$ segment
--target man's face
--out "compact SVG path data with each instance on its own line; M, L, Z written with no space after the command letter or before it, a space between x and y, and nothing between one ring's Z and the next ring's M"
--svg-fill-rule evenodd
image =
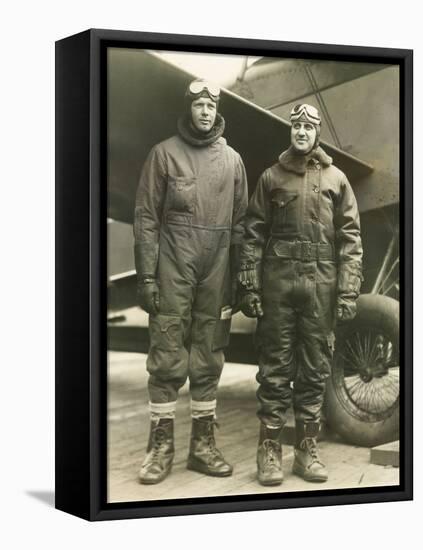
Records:
M291 129L291 143L296 150L302 154L306 154L311 151L314 145L316 138L317 131L314 125L308 122L297 121L292 124Z
M191 105L191 116L194 127L201 132L206 133L210 131L214 124L216 117L217 109L217 105L212 99L204 97L199 98L194 100Z

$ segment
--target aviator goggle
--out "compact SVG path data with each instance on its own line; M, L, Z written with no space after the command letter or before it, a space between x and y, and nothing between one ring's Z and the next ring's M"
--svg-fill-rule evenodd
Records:
M318 110L314 107L310 105L306 104L299 104L295 105L291 112L290 117L290 121L293 122L300 120L301 118L311 123L316 125L320 125L321 119Z
M204 90L213 100L218 101L220 96L220 87L215 84L211 83L207 81L193 81L189 86L188 90L190 95L199 96Z

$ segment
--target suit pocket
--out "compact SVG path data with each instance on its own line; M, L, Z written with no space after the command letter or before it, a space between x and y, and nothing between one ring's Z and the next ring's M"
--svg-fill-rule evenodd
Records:
M197 192L196 177L174 177L170 176L168 182L168 188L167 193L168 201L168 209L190 215L193 215L195 208L197 196Z
M332 363L334 354L335 346L335 336L333 332L331 332L324 337L321 344L320 357L320 373L319 373L322 378L326 378L330 375L332 367Z
M183 346L182 324L181 322L181 317L160 314L153 316L151 315L149 319L149 329L151 346L166 351L175 351L179 349Z
M291 192L279 189L273 191L271 197L272 209L273 225L280 230L292 230L292 225L296 225L296 208L298 193L296 192Z

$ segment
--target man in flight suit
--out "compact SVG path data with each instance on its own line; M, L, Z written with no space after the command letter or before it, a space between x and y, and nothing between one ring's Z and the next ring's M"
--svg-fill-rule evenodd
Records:
M258 317L257 340L259 351L258 392L258 416L261 422L257 456L258 480L263 485L279 485L283 479L282 464L281 431L286 421L286 410L293 403L296 427L295 459L292 471L308 481L327 481L328 473L318 454L316 444L326 379L330 373L334 347L334 328L336 320L343 321L354 318L361 282L362 250L358 209L352 189L345 175L332 164L332 160L319 146L321 120L317 109L307 104L294 106L291 115L291 147L280 155L278 162L262 174L249 204L245 226L245 239L241 254L239 280L243 295L240 308L247 316Z
M235 251L242 241L244 217L248 200L246 174L240 155L228 146L223 136L225 121L218 111L220 92L219 86L198 79L189 85L185 95L185 111L178 121L178 134L153 147L144 165L136 198L134 230L139 303L149 314L150 347L147 362L151 425L147 454L139 474L141 483L151 484L161 482L170 472L174 454L173 428L178 391L189 377L191 398L192 430L187 468L213 476L231 476L232 469L216 446L214 436L216 392L224 361L223 348L228 345L233 297L233 279L236 287L236 271L230 267L235 260Z

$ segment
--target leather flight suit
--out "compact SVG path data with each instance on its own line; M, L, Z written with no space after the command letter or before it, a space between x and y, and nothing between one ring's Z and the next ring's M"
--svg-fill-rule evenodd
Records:
M330 375L334 346L334 330L337 301L344 297L346 302L355 300L359 293L361 281L362 251L359 216L354 194L345 175L332 164L332 159L319 147L308 156L296 155L292 147L279 156L279 162L262 174L248 207L240 268L253 274L254 288L249 289L260 293L264 315L258 321L256 338L259 350L259 370L257 378L260 385L257 393L259 404L258 416L264 424L275 427L282 426L286 421L286 410L293 403L296 421L319 422L326 378Z

